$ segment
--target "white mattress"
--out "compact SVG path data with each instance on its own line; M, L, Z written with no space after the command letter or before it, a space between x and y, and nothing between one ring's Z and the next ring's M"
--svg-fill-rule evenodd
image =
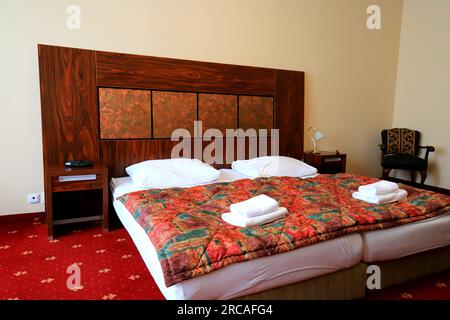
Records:
M363 260L367 262L373 262L391 260L397 259L402 257L429 250L450 245L450 214L445 214L433 218L420 221L387 229L365 232L361 233L363 240Z
M233 264L208 274L178 283L169 287L165 286L161 267L156 255L156 251L145 231L136 221L121 202L115 200L113 204L122 223L129 233L156 283L166 299L229 299L254 293L294 283L337 271L357 264L362 259L362 240L359 234L354 234L323 242L303 248L283 253ZM111 187L115 198L122 194L137 190L132 186L129 178L117 178L112 180ZM222 169L220 181L232 181L243 176L237 176L232 170Z

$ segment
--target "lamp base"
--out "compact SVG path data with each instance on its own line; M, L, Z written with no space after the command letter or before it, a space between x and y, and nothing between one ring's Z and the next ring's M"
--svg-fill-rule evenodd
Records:
M316 143L315 139L311 138L312 143L313 147L312 151L311 152L311 153L316 154L320 154L320 151L317 150Z

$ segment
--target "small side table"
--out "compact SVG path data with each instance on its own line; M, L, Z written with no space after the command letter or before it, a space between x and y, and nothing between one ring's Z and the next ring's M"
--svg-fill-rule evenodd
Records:
M317 168L319 173L326 173L330 174L337 173L345 173L346 169L346 154L342 154L337 152L322 151L319 153L315 153L309 152L304 154L303 158L305 163L306 163Z
M102 221L103 230L108 230L109 226L108 197L108 168L103 164L95 164L91 167L67 168L63 165L53 166L49 166L45 171L45 197L46 217L49 238L53 238L54 232L54 226L91 221Z

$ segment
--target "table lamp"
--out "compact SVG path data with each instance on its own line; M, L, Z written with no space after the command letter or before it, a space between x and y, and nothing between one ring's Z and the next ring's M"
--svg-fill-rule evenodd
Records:
M316 142L324 137L324 134L319 130L313 127L310 127L307 132L312 141L313 147L312 153L319 153L316 148Z

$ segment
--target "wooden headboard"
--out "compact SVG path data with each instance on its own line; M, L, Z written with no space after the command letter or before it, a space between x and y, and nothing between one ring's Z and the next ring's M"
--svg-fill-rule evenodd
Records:
M279 154L301 159L303 152L304 92L304 72L164 58L42 45L38 45L41 97L44 167L75 159L86 159L107 163L111 176L125 176L124 168L130 164L149 159L170 158L172 147L179 142L171 141L169 133L175 127L184 127L191 131L194 120L203 120L204 129L211 127L222 129L230 127L279 129ZM202 142L203 148L208 144Z

